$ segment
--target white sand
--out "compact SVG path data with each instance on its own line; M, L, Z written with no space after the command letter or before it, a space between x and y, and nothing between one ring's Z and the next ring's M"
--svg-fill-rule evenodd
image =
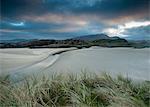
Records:
M24 71L22 70L31 66L41 62L48 58L50 55L56 52L58 52L64 50L70 50L75 48L66 48L48 49L44 48L46 49L34 49L22 48L18 48L16 49L0 49L0 75L3 74L4 74L14 71L12 72L17 72L18 70L20 71ZM50 60L49 59L49 63L53 62L54 59ZM43 67L47 65L43 64ZM33 71L32 69L31 71ZM38 67L37 68L38 70Z
M150 80L150 48L141 49L123 48L92 48L88 49L84 49L80 50L72 51L62 54L58 61L50 68L46 70L48 71L59 72L75 72L86 71L98 73L101 72L107 72L113 75L120 74L136 79L149 80Z
M55 72L64 73L68 72L77 73L81 72L81 70L88 72L88 71L97 73L102 72L107 72L113 75L122 74L126 76L130 77L134 79L146 80L150 80L150 66L149 68L150 62L150 48L139 49L127 48L106 48L92 47L92 48L70 51L63 53L59 55L52 55L50 54L66 49L10 49L0 50L0 55L1 59L0 63L1 65L0 70L1 68L1 73L4 72L11 72L13 76L14 77L19 78L23 76L29 75L33 73L42 73L50 75L51 73Z

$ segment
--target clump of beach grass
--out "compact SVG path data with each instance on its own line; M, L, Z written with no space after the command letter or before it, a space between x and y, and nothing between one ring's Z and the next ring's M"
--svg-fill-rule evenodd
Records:
M74 74L62 75L61 74L57 75L52 75L51 77L47 78L44 74L41 78L34 76L27 78L19 83L17 83L13 84L9 79L9 77L1 78L0 79L0 106L5 107L5 106L24 107L147 107L149 106L150 96L150 81L134 82L131 79L122 77L123 76L112 77L109 75L105 73L102 75L91 74L87 73L83 73L82 75L78 76Z

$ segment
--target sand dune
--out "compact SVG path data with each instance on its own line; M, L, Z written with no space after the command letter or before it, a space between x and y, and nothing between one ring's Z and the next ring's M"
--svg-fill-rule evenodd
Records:
M77 73L81 71L81 70L85 71L94 72L108 72L112 75L116 75L121 74L135 79L150 80L150 66L149 68L150 62L150 49L148 48L142 49L122 48L90 48L88 49L84 49L72 51L65 53L64 52L61 56L51 68L47 69L46 73L47 72L49 71L58 72L75 72Z
M55 59L56 58L52 58L51 55L57 52L67 50L71 50L75 48L68 48L46 49L34 49L22 48L18 49L20 48L16 49L1 49L0 52L0 74L5 74L11 72L19 72L27 70L30 70L26 68L31 68L31 66L40 65L41 62L45 63L47 59L49 59L49 63L53 62ZM43 64L43 68L44 67L47 65ZM32 69L31 71L33 71ZM38 67L37 68L38 70Z
M79 74L78 73L82 70L88 72L107 72L113 75L124 74L122 75L130 77L134 79L146 80L150 80L150 74L149 76L150 67L149 69L150 59L150 49L148 48L141 49L125 48L107 48L94 47L90 48L84 49L70 51L59 54L53 55L53 54L67 49L63 49L12 49L0 50L1 64L1 73L7 72L11 72L12 77L15 78L20 78L34 74L45 73L43 74L49 75L52 73L66 73L70 72ZM74 48L70 48L71 49L66 50L72 50Z

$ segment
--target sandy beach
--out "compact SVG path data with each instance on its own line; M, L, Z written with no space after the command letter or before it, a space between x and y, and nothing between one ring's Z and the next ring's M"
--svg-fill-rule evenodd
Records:
M87 72L101 73L106 72L111 74L112 75L116 75L120 74L124 76L130 77L134 79L145 80L150 80L149 75L150 77L149 69L150 71L149 63L150 65L150 49L148 48L139 49L129 48L108 48L96 47L93 47L89 48L81 49L77 50L73 50L76 48L69 48L43 49L29 49L25 48L19 49L1 49L0 52L0 75L5 74L11 74L13 77L18 78L31 75L31 74L35 74L44 73L49 75L52 73L74 73L78 74L82 71ZM64 52L60 54L52 55L55 53L57 53L65 50L72 50L70 51Z
M53 54L59 52L59 51L70 50L75 49L73 48L58 48L54 49L56 48L50 49L34 49L22 48L19 48L15 49L0 49L0 74L12 73L13 72L24 69L24 68L28 68L30 66L35 65L46 60L48 58ZM49 64L52 61L52 60L49 60ZM45 65L46 64L43 64L43 68ZM55 58L54 56L53 60L54 58Z

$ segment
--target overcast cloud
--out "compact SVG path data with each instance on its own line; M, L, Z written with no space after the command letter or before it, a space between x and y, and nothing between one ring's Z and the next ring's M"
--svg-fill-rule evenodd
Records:
M85 35L90 34L105 33L109 36L118 36L129 39L150 39L149 30L150 26L149 15L149 4L150 4L149 0L1 0L1 20L0 25L1 23L0 30L1 34L0 35L1 39L11 39L42 38L59 39L72 38L70 37Z

